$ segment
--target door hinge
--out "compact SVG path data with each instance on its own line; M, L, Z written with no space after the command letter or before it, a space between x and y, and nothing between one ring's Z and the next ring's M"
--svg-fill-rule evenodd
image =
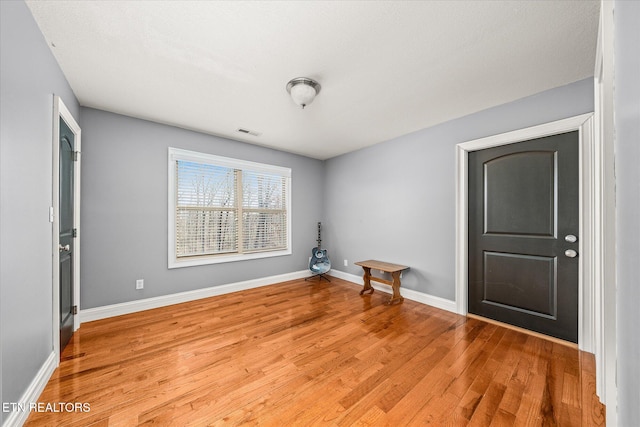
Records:
M79 153L81 152L77 151L73 151L73 153L72 157L73 161L78 161Z
M77 229L75 228L74 227L72 237L75 238L77 238Z
M77 305L74 305L73 308L73 315L77 315L78 313L78 309Z

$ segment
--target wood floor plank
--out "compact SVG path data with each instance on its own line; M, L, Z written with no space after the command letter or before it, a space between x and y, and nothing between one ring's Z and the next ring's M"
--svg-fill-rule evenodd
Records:
M60 363L40 397L40 403L77 402L90 404L90 412L32 412L25 426L50 426L217 425L221 426L254 425L398 426L411 425L457 426L477 425L482 426L524 425L604 426L604 409L595 395L595 364L591 354L476 319L470 319L408 300L388 307L384 293L359 296L360 286L332 277L332 283L297 280L83 324L64 351Z
M581 352L579 358L580 371L581 411L581 425L586 427L595 426L604 426L606 418L606 411L604 406L600 404L595 393L596 388L595 379L595 358L593 354Z

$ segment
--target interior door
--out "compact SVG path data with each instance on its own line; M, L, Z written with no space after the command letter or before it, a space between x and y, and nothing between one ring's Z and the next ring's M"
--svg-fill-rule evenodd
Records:
M74 240L74 146L75 136L64 120L60 117L59 174L59 233L60 293L60 354L73 335L74 317L73 272L74 268L73 262Z
M577 342L578 320L578 286L579 164L578 131L565 133L469 153L469 265L468 312L573 342Z

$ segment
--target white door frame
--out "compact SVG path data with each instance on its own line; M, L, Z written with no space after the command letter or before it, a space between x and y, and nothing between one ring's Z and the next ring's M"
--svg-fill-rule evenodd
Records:
M614 109L614 2L609 0L601 0L599 26L594 74L595 136L598 142L593 165L598 171L595 197L598 203L596 215L597 245L597 254L596 275L597 279L595 313L595 325L596 393L606 406L606 425L617 425L617 386L616 382L617 370L616 319L617 313L616 296L616 264L615 260L616 246L615 238L616 232L615 218L616 214L615 199L615 161L614 144L615 132Z
M595 208L598 202L594 196L594 184L598 171L593 167L594 151L593 113L578 116L524 129L457 144L456 155L456 282L456 309L458 314L467 315L468 306L468 152L475 151L571 131L579 130L579 161L580 165L579 188L579 268L578 331L578 345L581 350L594 352L594 321L595 305L594 285L596 277L594 269L595 241Z
M60 141L59 136L59 123L60 117L65 121L75 136L74 149L78 154L77 160L74 164L74 227L77 231L77 236L74 241L74 249L72 253L73 273L73 304L78 307L78 314L74 316L74 332L80 327L80 189L80 175L81 129L59 96L54 96L53 133L53 170L52 201L53 243L52 248L53 262L52 299L52 311L53 315L52 330L53 347L56 358L56 367L60 360L60 317L59 288L60 284L59 273L59 156Z

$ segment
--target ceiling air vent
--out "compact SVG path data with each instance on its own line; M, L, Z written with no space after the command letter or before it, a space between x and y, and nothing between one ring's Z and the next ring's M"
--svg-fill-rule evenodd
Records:
M256 136L256 137L260 135L260 133L242 128L239 128L235 131L242 133L254 136Z

